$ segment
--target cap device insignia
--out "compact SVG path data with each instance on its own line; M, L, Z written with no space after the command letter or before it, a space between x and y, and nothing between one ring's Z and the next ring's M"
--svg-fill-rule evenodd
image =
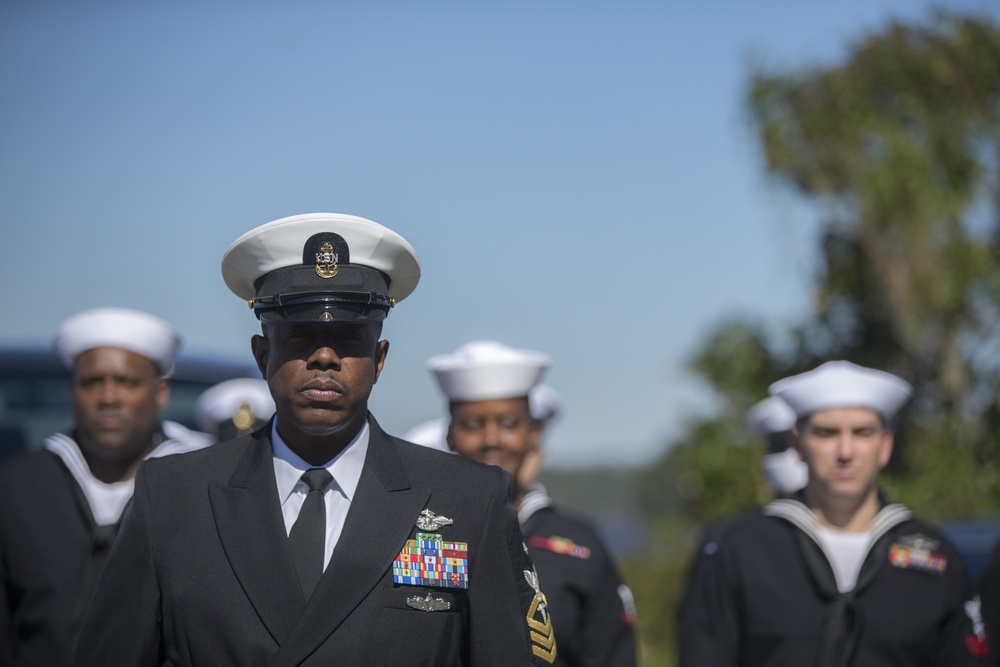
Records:
M303 245L301 265L282 268L265 275L259 280L258 293L253 306L259 319L272 322L295 321L375 321L383 319L393 304L387 294L389 279L383 272L358 264L351 264L349 244L341 235L334 232L319 232L309 237ZM337 277L333 284L326 282Z
M341 260L346 264L350 264L349 248L345 240L338 234L331 232L321 232L310 237L306 242L304 249L303 264L309 264L309 254L317 244L319 249L314 251L315 271L320 278L327 279L337 276L339 269L338 265Z

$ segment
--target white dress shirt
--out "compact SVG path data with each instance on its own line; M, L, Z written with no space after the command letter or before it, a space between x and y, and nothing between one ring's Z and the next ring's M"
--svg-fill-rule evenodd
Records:
M323 491L326 514L326 535L323 567L325 571L340 536L361 475L368 448L370 429L366 420L364 426L351 442L335 457L321 466L332 475L333 479ZM306 470L314 467L295 454L279 436L276 418L272 430L273 462L278 494L287 535L296 521L309 491L308 486L300 478Z

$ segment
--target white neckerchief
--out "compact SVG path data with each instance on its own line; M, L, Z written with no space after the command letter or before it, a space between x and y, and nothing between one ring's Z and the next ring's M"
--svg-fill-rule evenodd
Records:
M544 486L538 482L534 482L529 487L522 499L518 511L518 517L519 523L523 526L528 519L536 512L541 509L552 506L552 502Z
M101 526L115 524L120 518L134 491L134 479L111 483L105 483L94 477L77 443L67 435L56 434L44 440L44 448L60 457L80 487L89 506L96 525ZM162 425L163 431L168 438L159 444L144 458L149 459L201 449L212 444L212 438L206 434L191 430L176 422L164 421Z
M366 419L362 428L352 441L335 457L321 466L331 473L333 480L323 492L326 511L326 537L324 553L324 572L339 539L362 472L369 444L370 429ZM287 535L296 521L309 491L308 486L300 478L306 470L314 467L295 454L281 438L279 432L276 418L271 433L274 470L284 523Z

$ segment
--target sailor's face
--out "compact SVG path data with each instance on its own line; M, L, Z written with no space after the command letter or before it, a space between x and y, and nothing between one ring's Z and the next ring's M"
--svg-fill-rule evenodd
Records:
M72 391L77 428L84 452L103 459L124 460L140 456L151 444L153 435L159 428L158 414L166 405L169 398L169 387L152 361L131 351L112 347L99 347L84 352L76 358L72 384Z
M448 443L450 448L457 453L487 464L499 466L512 475L515 480L528 452L538 445L539 429L537 423L531 419L527 398L514 398L459 402L451 403L451 422L448 433Z
M809 486L822 491L824 495L832 497L859 498L875 490L879 472L886 466L891 456L893 440L891 432L887 430L878 414L868 408L832 408L814 412L801 425L795 443L809 470Z
M254 336L253 350L262 374L267 381L275 404L279 431L289 444L303 443L314 438L320 439L337 434L353 437L361 427L367 415L367 401L383 367L389 344L378 340L380 327L373 323L295 323L266 325L263 336Z

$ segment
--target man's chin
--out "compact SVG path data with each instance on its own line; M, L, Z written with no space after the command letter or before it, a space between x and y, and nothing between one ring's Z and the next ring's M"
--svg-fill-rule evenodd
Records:
M98 440L92 440L84 450L87 455L107 461L113 461L118 462L133 459L139 457L143 453L143 449L131 445L123 440L117 439L102 439Z

